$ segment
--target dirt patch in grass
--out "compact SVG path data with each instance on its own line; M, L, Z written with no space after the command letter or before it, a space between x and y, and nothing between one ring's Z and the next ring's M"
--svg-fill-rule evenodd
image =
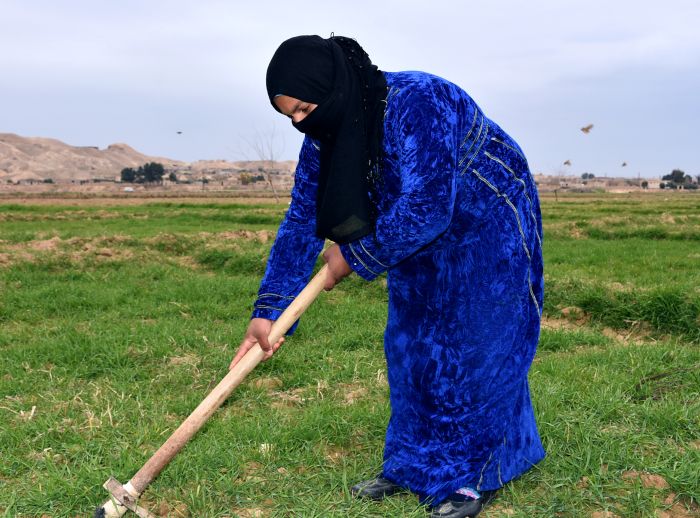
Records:
M255 241L262 243L266 243L275 237L276 233L274 231L266 230L251 231L249 230L238 230L234 231L228 231L217 233L210 233L202 232L197 235L208 241L212 240L221 241L236 241L240 240Z
M240 473L236 479L237 482L242 482L259 483L265 480L262 475L264 467L260 462L251 461L246 463Z
M541 320L541 328L555 331L580 331L586 328L590 321L590 316L580 308L573 306L560 309L561 313L564 318L560 318L549 316L543 316ZM640 344L649 339L651 335L651 330L649 325L644 322L631 322L629 328L625 329L615 329L607 327L603 327L599 332L606 337L623 344Z
M676 220L672 214L665 212L661 214L660 218L659 218L662 223L667 224L676 224Z
M634 481L639 480L642 486L642 487L662 490L670 488L669 484L662 476L655 474L630 470L622 473L622 479L626 481Z
M171 366L177 366L181 365L196 366L200 362L200 358L193 354L186 354L182 356L171 357L168 363Z
M368 392L367 388L357 383L343 383L338 385L337 384L336 392L344 405L351 405L365 398Z
M41 251L45 251L54 250L61 244L62 240L58 237L56 237L46 240L32 241L28 243L28 247L34 250Z
M173 263L185 269L194 270L201 270L201 265L193 257L189 256L179 256L181 257L171 258L170 259ZM206 272L205 275L214 275L213 272Z
M47 239L41 239L20 243L13 244L5 247L5 252L0 253L0 266L8 267L20 263L37 261L40 257L67 258L74 262L80 262L90 259L120 261L132 259L134 255L133 251L127 248L116 248L114 247L132 239L127 236L116 235L94 238L73 238L64 240L57 236Z
M336 446L327 445L324 449L324 457L329 463L333 464L337 464L342 463L343 459L348 456L348 452L344 449L340 447Z
M113 237L87 239L77 238L62 241L58 238L42 241L13 245L7 248L8 252L0 252L0 267L10 267L16 264L39 261L43 259L58 260L65 259L77 265L90 261L109 262L121 262L133 260L137 255L143 256L144 260L156 260L155 251L142 251L129 247L119 247L119 243L131 238L120 239ZM199 264L192 258L166 256L161 261L173 263L192 270L199 269ZM103 246L107 244L115 246Z
M628 336L618 330L606 327L602 329L601 333L605 336L619 342L627 342Z
M583 230L577 226L575 222L570 225L569 230L569 236L573 238L578 240L581 239L586 239L587 237Z
M271 404L272 408L282 409L299 406L314 398L307 395L309 391L306 387L301 387L285 391L274 391L270 393L270 396L273 400Z
M700 506L693 502L685 502L678 498L676 493L671 492L663 501L664 508L657 510L656 513L657 518L697 518L700 514Z
M261 518L266 517L271 515L270 511L260 508L233 508L232 511L234 517L243 518ZM233 518L231 517L223 517L226 518Z
M582 325L568 319L543 316L541 320L541 327L545 329L556 330L569 330L573 331L578 330L582 327Z
M283 386L283 382L279 378L273 377L262 377L254 380L252 384L254 387L270 391L277 389Z

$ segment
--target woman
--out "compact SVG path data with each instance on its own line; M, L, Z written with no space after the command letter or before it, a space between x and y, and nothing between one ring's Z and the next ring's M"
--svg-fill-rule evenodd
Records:
M386 271L389 296L387 325L384 341L392 412L386 435L382 476L353 486L354 495L378 499L407 488L433 507L432 516L451 517L475 516L504 484L520 475L544 457L531 404L527 376L538 338L543 292L540 209L536 188L518 144L486 116L463 90L444 79L422 72L380 72L355 40L339 37L300 36L283 42L272 59L267 72L267 92L274 108L290 118L295 127L306 134L297 166L291 204L272 249L248 331L231 365L257 342L270 357L281 345L266 342L272 323L306 283L326 237L335 242L323 255L331 274L327 290L353 271L369 281Z

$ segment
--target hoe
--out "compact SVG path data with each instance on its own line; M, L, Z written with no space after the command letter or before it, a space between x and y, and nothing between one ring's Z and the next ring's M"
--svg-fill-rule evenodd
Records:
M255 345L228 373L153 455L125 485L120 483L112 476L103 486L110 494L109 499L95 511L94 518L107 518L122 517L129 509L142 518L156 518L149 511L138 505L138 499L150 484L196 433L242 381L263 359L264 354L259 345ZM327 276L328 267L324 265L282 314L273 324L269 338L271 345L280 339L310 305L322 290Z

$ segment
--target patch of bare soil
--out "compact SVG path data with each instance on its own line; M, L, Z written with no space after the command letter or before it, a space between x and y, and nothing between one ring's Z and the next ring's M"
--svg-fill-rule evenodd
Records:
M650 473L631 470L622 473L622 479L626 481L634 481L639 480L642 486L642 487L662 490L670 488L669 484L662 476Z
M179 266L186 269L193 270L200 270L201 268L200 263L196 261L193 257L189 256L181 256L177 257L171 257L170 260ZM213 275L213 272L207 272L207 275Z
M661 222L667 224L676 224L676 220L672 214L668 213L665 212L661 214L660 219Z
M338 464L342 462L348 456L349 452L343 448L338 446L325 444L321 448L321 453L328 463L333 464Z
M155 513L156 516L176 518L187 518L191 516L190 512L186 504L177 502L171 502L164 500L157 504L152 503L146 499L142 498L139 503L140 506Z
M571 321L567 319L543 316L541 320L541 327L545 329L554 330L579 330L581 327L581 325Z
M606 327L602 329L601 333L605 336L619 342L623 342L627 341L628 336L618 330Z
M62 240L58 236L47 240L33 241L28 243L29 247L34 250L40 251L44 251L55 250L60 244Z
M582 325L588 322L590 319L589 315L583 310L581 308L574 306L566 307L561 309L562 315L567 319L575 321L578 325Z
M342 399L344 405L351 405L362 399L366 396L368 391L367 388L358 384L350 383L345 384L339 384L337 387L337 391Z
M255 379L251 384L257 388L268 390L272 390L277 389L283 386L283 382L279 378L273 377L263 377Z
M579 228L576 224L576 222L573 222L570 226L569 231L569 235L574 239L586 239L587 237L582 229Z
M244 482L260 483L266 480L262 477L263 471L263 465L258 462L251 461L245 464L241 472L237 478L237 481Z
M270 511L260 508L235 508L231 510L234 514L233 516L240 518L262 518L270 516ZM223 518L228 518L227 516Z
M590 518L620 518L618 515L610 511L605 510L607 511L595 511L591 513Z
M541 326L543 329L576 331L581 329L590 321L590 317L580 308L573 306L560 309L564 318L559 318L543 316L541 320ZM622 330L605 327L600 332L605 336L621 343L630 344L638 344L649 338L651 331L648 325L643 322L632 322L629 328Z
M270 393L270 395L273 400L271 404L272 408L282 409L299 406L305 402L313 399L314 398L307 395L308 391L304 386L286 391L275 391Z
M201 376L201 372L199 367L201 360L200 356L188 353L181 356L175 356L170 358L168 362L168 366L173 367L179 367L185 369L197 380L199 380ZM210 389L213 388L213 383L210 384Z
M700 506L693 502L682 502L675 493L671 492L663 501L664 508L656 511L657 518L696 518L700 516Z
M585 489L589 487L590 485L590 480L587 476L582 476L580 480L577 482L576 487L579 489Z
M88 258L100 260L122 261L132 259L134 254L131 250L124 248L114 248L106 245L118 245L130 239L128 236L117 235L93 238L74 238L63 240L58 236L48 239L41 239L10 245L5 248L6 252L0 253L0 267L7 266L22 262L34 262L37 258L37 254L42 255L49 254L54 257L68 257L71 261L80 262Z
M200 358L193 354L186 354L182 356L171 357L168 363L171 366L187 365L193 367L199 364Z

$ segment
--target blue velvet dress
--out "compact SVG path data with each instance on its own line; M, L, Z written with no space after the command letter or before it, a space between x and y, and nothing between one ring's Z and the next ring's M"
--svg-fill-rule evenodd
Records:
M466 92L446 80L421 72L385 73L389 89L384 124L384 164L370 194L377 211L376 232L341 247L342 254L357 274L369 281L387 271L388 319L384 340L390 390L391 416L386 435L383 476L436 504L463 485L482 490L496 489L524 472L544 457L531 403L527 375L537 347L543 298L542 229L538 194L526 160L518 144L484 114ZM253 315L274 320L308 281L323 241L315 237L315 201L319 160L317 144L307 137L301 149L290 206L270 254Z

